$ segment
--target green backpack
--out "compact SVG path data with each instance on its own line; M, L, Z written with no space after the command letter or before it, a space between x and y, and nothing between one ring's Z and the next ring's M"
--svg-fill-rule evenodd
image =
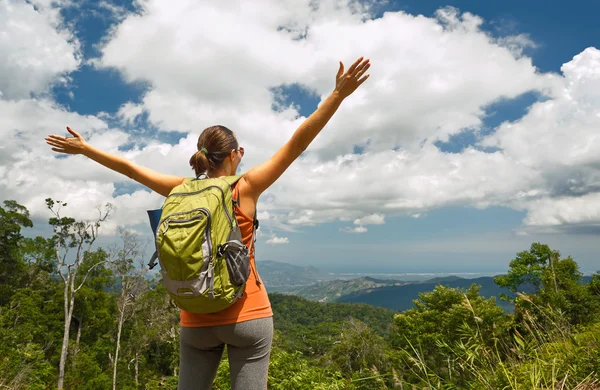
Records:
M211 313L220 311L228 307L243 295L250 270L250 255L248 247L243 244L241 232L233 211L234 205L232 194L232 186L242 177L238 175L219 178L193 179L185 179L184 183L174 188L164 202L155 232L156 251L149 263L151 270L156 264L156 258L160 264L163 282L172 298L179 308L196 313Z

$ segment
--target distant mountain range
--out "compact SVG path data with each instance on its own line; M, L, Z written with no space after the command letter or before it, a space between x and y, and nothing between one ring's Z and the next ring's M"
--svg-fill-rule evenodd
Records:
M370 290L383 287L401 286L410 282L403 281L375 279L368 276L349 280L338 280L324 281L301 288L294 292L294 294L313 301L326 302L333 302L345 296L361 291Z
M257 266L260 275L270 293L277 292L292 295L296 295L312 301L362 303L398 311L403 311L414 307L413 301L418 299L418 293L431 291L439 284L453 288L468 289L473 283L481 286L480 293L484 298L496 297L497 304L509 313L513 310L511 304L498 298L503 294L515 296L506 289L499 287L494 281L494 277L488 276L469 279L456 276L438 277L423 281L412 281L385 279L378 279L367 276L351 278L326 272L315 267L301 267L286 263L274 261L258 261ZM588 283L592 277L584 276L583 282ZM522 292L531 292L531 288L525 286Z
M401 311L409 309L413 307L413 300L417 299L419 293L432 291L439 284L453 288L458 288L467 289L473 284L481 285L480 295L487 298L492 297L497 297L497 304L507 311L512 311L512 305L499 299L500 294L513 295L509 290L498 286L494 281L494 277L483 277L472 279L466 279L454 277L448 278L439 278L430 281L415 283L410 283L399 286L388 286L372 289L360 290L344 295L337 299L337 302L342 302L365 303L380 307Z
M303 267L281 262L273 261L257 261L257 269L259 274L269 292L277 292L288 293L296 291L304 287L323 281L333 279L334 275L311 266Z

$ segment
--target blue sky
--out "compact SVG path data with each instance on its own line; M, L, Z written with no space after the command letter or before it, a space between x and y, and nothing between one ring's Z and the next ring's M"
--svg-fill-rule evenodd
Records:
M596 271L599 252L593 235L576 233L572 230L560 230L551 234L537 232L528 235L518 234L529 208L495 204L485 207L450 202L425 208L417 212L391 213L385 217L385 224L368 226L367 234L347 234L340 230L349 226L348 222L331 220L311 226L293 226L293 231L280 230L276 224L263 223L264 235L288 236L289 245L268 245L263 241L257 251L258 260L277 260L300 264L308 264L335 271L368 272L503 272L517 251L526 249L533 240L541 240L574 257L586 272ZM110 1L109 3L121 8L119 13L91 2L61 10L64 21L80 42L83 61L77 70L68 73L69 82L55 85L49 90L51 98L69 111L84 116L97 116L102 112L107 113L103 120L111 127L117 127L131 135L130 142L120 145L119 150L124 152L145 146L151 140L176 146L187 134L187 130L170 124L152 122L146 112L129 123L120 122L115 116L124 103L145 104L144 95L153 89L152 82L140 80L126 82L122 72L113 68L93 65L87 62L102 57L100 45L110 29L118 25L127 12L135 11L130 1ZM432 18L441 7L452 6L483 18L482 30L496 38L525 34L535 45L523 48L524 55L530 58L540 73L559 73L562 65L587 48L599 46L600 26L596 17L600 11L600 3L592 1L572 1L568 3L533 1L524 2L509 0L500 2L472 1L390 1L375 11L378 18L386 12L404 11L409 14ZM481 126L452 134L446 142L438 140L433 143L442 153L461 154L469 147L486 151L497 150L480 144L482 136L494 133L503 122L519 120L533 103L549 99L536 91L528 91L512 99L499 99L481 107L484 113ZM285 96L282 103L298 105L301 116L308 116L317 106L320 96L295 84L281 89ZM113 196L131 194L141 189L134 182L116 182ZM244 144L244 131L240 130L240 141ZM356 146L354 151L361 154L364 148ZM319 146L318 151L326 155L327 151ZM397 181L402 182L403 177L394 177Z

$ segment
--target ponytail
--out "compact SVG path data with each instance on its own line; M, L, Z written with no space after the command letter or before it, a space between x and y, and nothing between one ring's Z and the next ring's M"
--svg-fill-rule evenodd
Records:
M193 154L189 161L190 166L192 167L195 172L197 178L202 174L207 172L210 166L210 163L206 155L203 151L199 150Z
M197 177L210 171L218 169L232 150L238 148L238 143L233 132L225 126L217 125L206 128L199 137L197 145L198 151L193 154L189 161L190 166L193 168Z

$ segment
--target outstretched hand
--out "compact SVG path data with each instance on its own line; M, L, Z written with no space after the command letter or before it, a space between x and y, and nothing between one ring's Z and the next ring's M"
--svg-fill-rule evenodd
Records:
M344 70L344 65L340 60L340 66L336 78L336 85L335 90L344 98L353 93L362 83L368 79L369 75L370 74L364 75L367 70L369 69L370 65L369 59L364 59L361 57L355 61L345 73Z
M82 154L84 151L87 144L84 138L79 134L67 126L68 132L74 137L66 137L54 135L50 135L45 138L47 144L51 146L53 151L68 154Z

